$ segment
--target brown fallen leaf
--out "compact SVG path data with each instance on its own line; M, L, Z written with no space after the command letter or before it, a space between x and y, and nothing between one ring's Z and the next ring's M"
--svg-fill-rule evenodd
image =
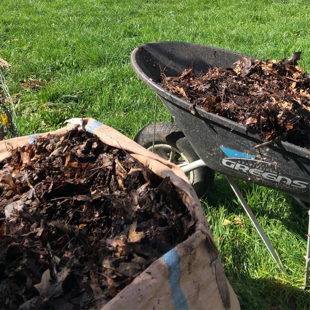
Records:
M25 204L28 199L31 199L34 193L34 191L35 190L31 189L19 197L19 199L14 201L10 203L5 206L4 211L6 218L14 217L18 217L20 212L23 210L26 205Z
M176 88L179 93L185 98L187 99L188 98L185 91L183 87L179 87L177 86Z
M96 301L96 308L99 309L106 303L104 299L103 291L102 290L99 284L98 278L93 270L90 270L90 285L92 289L93 295Z
M182 79L192 74L193 72L193 67L191 66L190 68L186 69L184 69L184 70L180 76L181 80Z
M300 52L295 52L293 53L291 58L290 58L283 64L287 65L291 65L295 66L297 65L297 61L300 60L301 52L299 51Z
M47 269L42 275L41 282L38 284L34 285L34 286L38 291L43 298L45 299L49 299L52 297L54 298L61 295L63 293L63 289L62 285L64 280L66 279L70 272L70 267L65 266L57 275L56 279L52 279L51 276L50 269ZM73 260L71 258L71 262L68 264L69 266L72 264Z
M257 123L257 119L253 117L249 117L249 119L248 117L244 123L246 125L254 124Z
M227 219L226 218L223 222L223 225L226 226L230 225L231 223L232 222Z
M24 165L20 157L19 150L10 149L12 156L3 163L3 169L0 173L0 208L10 207L15 217L0 226L0 234L1 244L9 244L7 251L0 255L0 266L7 266L6 261L10 260L9 270L5 270L10 276L10 283L5 283L9 294L3 303L7 309L12 300L18 301L15 308L32 306L38 309L57 308L62 307L67 310L77 308L99 308L115 296L140 273L159 257L190 235L193 220L181 199L182 193L174 187L168 178L163 180L124 151L107 146L95 136L86 132L73 131L63 136L36 137L38 143L27 146L22 151L28 155L24 161L32 160L32 166ZM13 244L12 240L23 240L23 244ZM20 275L26 273L25 282L20 280ZM23 212L15 212L14 206L20 208ZM140 244L142 240L147 244Z
M0 59L0 68L3 69L7 69L11 67L11 66L8 62L1 58Z
M32 162L29 154L22 149L20 149L20 155L21 161L23 165L27 165L31 166L32 164Z
M262 141L273 140L278 138L299 146L310 149L310 79L308 74L295 65L300 56L298 51L286 63L284 58L279 61L273 60L255 60L245 58L236 62L234 70L229 68L224 69L216 67L196 77L192 71L189 79L185 74L164 78L159 84L173 94L189 102L188 110L192 114L196 114L195 107L200 107L207 111L229 119L245 126L251 126L251 129L259 135ZM290 110L290 113L284 113L286 108Z
M242 223L242 219L239 217L235 216L234 219L236 225L241 224Z
M141 264L133 262L122 262L118 268L117 267L117 271L129 277L133 277L140 273L142 268Z
M137 225L137 221L135 221L130 227L128 237L129 242L134 243L140 242L143 237L145 236L143 232L136 232Z
M247 75L247 73L248 75L252 66L252 61L250 59L244 58L244 61L242 63L242 68L240 74L243 76Z

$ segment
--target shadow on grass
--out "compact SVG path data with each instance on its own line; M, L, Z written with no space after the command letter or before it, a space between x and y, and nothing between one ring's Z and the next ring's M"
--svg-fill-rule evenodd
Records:
M255 245L241 242L237 244L224 245L222 250L224 254L222 258L225 263L226 274L238 297L242 309L310 309L310 292L279 280L279 274L276 279L272 276L273 272L268 273L268 267L266 267L265 274L260 274L261 278L257 279L257 275L249 276L249 270L257 270L259 263L256 259L252 259L248 257L252 251L257 251ZM237 184L244 196L248 193L249 204L257 218L277 219L288 230L301 238L306 239L308 217L305 209L300 206L293 198L285 194L279 194L279 192L262 189L252 184L237 180ZM215 210L223 205L228 214L236 214L244 212L225 177L217 173L213 191L207 198L208 205ZM294 283L296 280L292 274L293 278L286 278ZM232 242L236 242L239 237L231 238Z
M249 309L253 310L256 309L260 310L265 309L310 309L310 292L294 287L289 284L277 282L273 279L255 279L249 278L235 279L228 275L227 277L239 299L241 309L245 310Z
M250 193L249 195L253 197L253 201L248 202L251 209L257 218L260 217L266 217L271 220L272 219L279 220L285 226L287 230L302 237L305 241L308 228L308 217L307 210L300 205L293 197L285 193L267 188L264 189L252 183L239 180L235 180L244 197L246 198L246 193ZM217 207L223 204L229 213L235 213L237 209L241 213L245 212L234 193L224 175L216 174L216 177L213 190L207 198L207 201L210 206ZM286 205L286 209L281 208L284 202Z

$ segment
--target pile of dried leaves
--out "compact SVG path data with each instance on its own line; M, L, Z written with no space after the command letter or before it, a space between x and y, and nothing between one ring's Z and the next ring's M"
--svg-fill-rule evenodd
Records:
M98 308L106 303L117 294L154 261L193 233L194 223L181 199L182 193L169 180L158 177L123 150L113 148L103 143L96 137L86 132L72 131L65 136L51 136L37 139L37 143L13 150L11 158L1 164L0 179L0 309L84 309Z
M192 104L190 108L191 113L195 114L195 106L199 106L207 111L227 118L244 125L258 133L263 140L269 141L277 139L285 140L296 145L310 149L310 76L301 69L295 65L300 56L300 52L294 54L292 58L287 61L283 59L279 61L244 59L235 63L235 68L211 68L207 73L195 76L192 68L186 69L176 77L168 77L162 72L162 81L160 85L175 95L184 99Z

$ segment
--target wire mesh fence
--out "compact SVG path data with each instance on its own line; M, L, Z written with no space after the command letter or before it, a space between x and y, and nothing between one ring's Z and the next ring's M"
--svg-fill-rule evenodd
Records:
M4 73L0 66L0 118L1 116L0 125L0 140L3 140L5 138L12 138L18 136L18 133L16 125L16 116L14 108L14 103L9 91L4 74Z

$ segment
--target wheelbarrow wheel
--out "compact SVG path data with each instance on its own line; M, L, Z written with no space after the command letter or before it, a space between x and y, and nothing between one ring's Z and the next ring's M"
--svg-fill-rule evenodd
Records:
M155 134L154 149L153 147L154 125L153 123L141 129L134 139L134 141L165 159L176 164L181 167L185 165L200 159L191 146L188 140L176 124L164 122L156 123ZM203 197L212 187L214 180L214 171L207 167L200 167L186 174L196 192L198 197Z

